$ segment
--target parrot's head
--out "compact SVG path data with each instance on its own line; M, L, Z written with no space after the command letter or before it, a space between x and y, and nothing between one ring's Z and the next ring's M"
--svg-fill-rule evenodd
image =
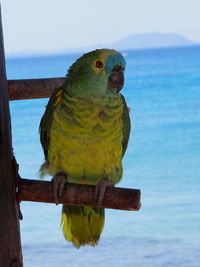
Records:
M87 53L80 57L70 68L67 75L68 84L68 88L73 94L84 97L91 96L105 96L118 94L122 88L124 84L124 80L125 60L121 53L114 50L106 49L97 49L97 50Z

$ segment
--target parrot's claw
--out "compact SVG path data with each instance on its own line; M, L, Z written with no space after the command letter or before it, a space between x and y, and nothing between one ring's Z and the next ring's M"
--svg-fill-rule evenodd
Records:
M52 180L51 180L53 184L53 191L54 197L56 204L57 205L58 205L60 197L61 197L64 187L67 181L67 175L64 173L58 173L54 176L53 176Z
M95 199L97 203L96 207L99 208L101 207L102 203L107 187L112 187L115 185L109 181L105 179L103 179L96 185L95 192Z

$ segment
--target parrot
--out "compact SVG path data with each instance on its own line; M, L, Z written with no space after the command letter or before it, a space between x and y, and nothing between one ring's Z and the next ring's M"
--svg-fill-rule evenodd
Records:
M122 176L122 159L126 151L129 139L131 125L130 122L129 111L124 97L120 92L124 85L124 74L126 63L123 55L114 49L98 49L84 54L73 63L69 69L64 84L53 91L41 120L39 128L40 140L43 149L45 161L41 166L39 171L41 177L48 175L52 176L52 184L55 201L58 205L64 187L68 183L95 185L95 195L96 207L80 206L76 206L63 204L61 215L61 226L65 239L70 242L77 248L86 245L94 246L98 244L104 226L105 212L101 205L107 188L113 186L121 180Z

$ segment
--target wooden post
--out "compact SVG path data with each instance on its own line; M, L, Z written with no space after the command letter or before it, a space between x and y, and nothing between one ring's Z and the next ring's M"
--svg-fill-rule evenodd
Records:
M5 59L3 41L3 37L1 17L1 5L0 8L0 267L19 267L23 266L22 261L22 255L20 238L19 219L16 198L16 174L14 168L14 159L12 149L10 116L8 100L7 81L6 76L5 63Z

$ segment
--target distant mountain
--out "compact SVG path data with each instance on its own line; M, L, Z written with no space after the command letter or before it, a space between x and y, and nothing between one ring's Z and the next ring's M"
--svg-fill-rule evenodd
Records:
M155 48L164 47L183 46L188 46L197 44L193 42L192 41L187 39L181 35L174 33L147 33L141 34L143 33L139 34L134 34L123 39L113 44L112 45L113 48L118 49L130 50L133 49L140 49Z
M56 54L73 54L78 53L76 54L87 52L99 48L107 48L121 50L121 51L126 50L142 49L155 48L181 46L186 46L197 45L199 44L191 41L192 40L187 39L183 36L175 33L142 33L140 34L134 34L118 41L112 44L98 44L85 47L75 48L70 48L55 50L50 50L32 51L28 50L9 54L5 55L8 57L15 57L38 56L42 56Z

